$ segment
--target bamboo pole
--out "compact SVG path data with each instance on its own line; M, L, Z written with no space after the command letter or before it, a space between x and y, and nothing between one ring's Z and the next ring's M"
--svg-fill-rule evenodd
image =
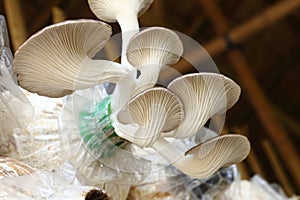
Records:
M28 32L30 33L34 33L35 32L44 26L48 21L51 17L52 12L51 9L44 9L42 13L38 15L40 16L38 17L32 22L28 28Z
M61 22L66 20L66 16L64 12L60 7L56 5L52 5L52 18L53 24Z
M290 130L294 135L295 136L299 139L300 137L300 125L298 121L292 117L290 116L285 112L278 107L274 105L272 106L276 115L282 122L288 130Z
M282 164L281 165L280 161L275 152L275 148L273 146L269 141L265 139L265 140L262 141L262 146L264 150L265 151L269 161L278 179L280 184L285 191L288 195L289 196L291 196L295 194L295 191L291 183L285 174Z
M5 12L8 24L9 30L11 37L12 45L15 52L21 44L27 39L27 32L24 19L23 12L21 8L21 4L20 0L4 0L4 2Z
M60 8L58 4L59 4L61 0L52 0L51 10L52 14L52 20L53 24L65 21L66 19L66 15L63 9Z
M283 0L275 3L266 9L249 20L236 27L232 29L227 31L228 35L234 43L238 44L241 43L247 39L260 31L267 28L272 25L279 20L289 15L295 11L300 8L300 0ZM206 50L210 56L215 56L225 51L227 47L227 43L223 36L219 36L203 45ZM190 71L192 67L187 62L181 61L173 67L179 72L184 73ZM195 55L189 55L193 58L197 58L200 56L196 53ZM173 77L167 77L170 79Z
M250 178L249 172L244 162L240 163L238 163L237 166L241 176L241 179L244 179L249 180Z
M257 156L257 155L253 149L252 148L247 158L247 162L252 170L257 174L264 178L267 178L266 173L265 173ZM249 131L247 127L243 126L244 127L234 127L231 132L232 132L243 135L247 137L249 137Z
M62 9L57 6L63 1L61 0L52 0L51 2L47 3L50 6L52 4L51 10L50 7L44 10L43 11L43 12L39 14L39 17L34 20L30 25L28 29L28 32L31 33L35 32L39 29L43 27L49 20L50 18L56 16L55 11L53 11L53 6L54 6L60 9ZM53 19L52 18L53 24L55 20L56 22L65 21L63 20ZM65 14L62 15L65 16Z
M288 168L292 176L293 180L296 185L298 190L300 190L300 175L299 171L300 161L295 147L279 120L275 116L273 113L270 102L267 99L249 67L246 60L241 53L236 49L232 49L234 50L229 51L227 55L238 76L243 87L248 96L250 102L256 112L257 116L261 121L267 131L266 132L272 140L276 146L282 159ZM226 18L218 6L213 0L199 0L199 1L209 16L213 23L217 32L220 34L224 34L228 30L228 26ZM293 2L300 2L299 0L290 0ZM281 9L275 9L280 13L282 13L277 10Z

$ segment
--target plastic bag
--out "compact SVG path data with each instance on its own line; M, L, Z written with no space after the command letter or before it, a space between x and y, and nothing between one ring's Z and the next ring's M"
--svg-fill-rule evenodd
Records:
M162 169L150 174L147 178L141 185L137 185L132 187L129 195L129 199L141 199L145 200L150 199L164 200L175 199L184 199L189 200L204 199L213 196L228 187L229 187L230 183L239 178L239 174L236 166L234 165L226 167L220 169L210 177L203 179L198 179L192 178L183 173L170 164L169 166L162 167ZM176 141L177 146L183 149L189 149L191 146L218 136L217 133L207 128L203 127L195 136L187 139L183 140Z
M288 198L280 188L280 192L273 187L266 181L258 175L254 175L250 180L235 180L230 186L230 187L223 191L222 191L216 195L213 199L220 200L229 200L233 199L233 198L237 200L252 199L276 200L296 200L300 198L298 197L294 197Z
M41 199L54 200L63 199L68 200L79 199L102 199L107 200L112 199L103 190L95 187L89 186L84 186L79 184L79 182L75 183L73 179L65 174L37 170L29 175L18 176L9 178L4 178L0 180L0 199L12 200L15 199L36 199Z
M129 143L125 146L118 145L119 141L113 133L113 130L109 121L109 117L107 111L109 107L109 97L105 89L104 85L99 85L94 88L78 91L66 98L59 120L61 133L61 140L62 152L64 160L68 160L77 168L77 172L81 177L85 178L88 184L95 184L113 182L117 184L123 184L128 185L140 182L147 176L150 171L150 161L134 155L131 151L131 147ZM110 135L105 135L107 133Z
M22 128L26 127L29 122L33 119L34 111L32 106L24 94L21 90L16 83L15 78L12 72L12 63L13 57L9 47L9 43L7 29L5 19L3 16L0 16L0 122L0 147L1 145L0 155L4 156L14 152L14 145L11 137L12 133L15 128Z
M169 192L174 198L179 199L190 199L188 200L197 199L207 199L207 197L213 196L223 190L230 185L230 183L234 181L239 175L236 165L231 166L222 168L215 173L211 176L207 178L203 179L195 179L188 176L184 174L180 173L177 175L168 178L166 185L161 186L164 190Z

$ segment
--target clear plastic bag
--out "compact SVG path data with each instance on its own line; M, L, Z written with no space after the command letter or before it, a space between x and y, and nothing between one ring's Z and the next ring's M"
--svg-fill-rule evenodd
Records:
M8 34L5 19L3 16L0 16L0 122L0 144L1 148L0 155L4 156L9 154L13 152L14 145L12 139L12 133L15 128L23 128L27 126L29 122L33 119L34 111L32 106L22 91L18 86L12 72L12 63L13 57L9 45Z
M131 148L131 144L125 141L126 145L122 145L122 140L116 136L110 122L108 109L110 105L109 98L104 85L100 85L92 88L76 92L66 98L64 104L59 120L61 135L61 143L63 160L68 160L76 167L78 175L83 178L86 183L93 185L103 183L126 184L124 185L136 184L145 179L151 169L151 162L132 153Z
M67 177L61 174L54 172L50 172L37 170L29 175L18 176L9 178L5 178L0 180L0 199L11 200L17 199L36 200L43 200L41 199L54 200L62 199L66 200L81 199L102 199L107 200L111 199L103 190L96 187L89 186L85 186L78 184L74 184L74 180Z
M14 129L13 133L13 137L15 145L15 151L17 154L13 156L17 159L26 163L37 169L49 170L53 170L61 164L60 143L58 129L58 123L57 119L62 103L62 99L58 99L50 98L39 96L35 94L29 93L25 91L26 96L35 108L35 114L31 123L28 124L26 128L18 128ZM46 104L43 102L47 102Z
M213 199L218 200L229 200L233 199L233 198L237 200L252 199L275 200L297 200L300 198L298 197L294 197L288 198L282 190L280 186L276 187L281 189L277 191L274 187L261 177L259 175L255 175L249 180L242 180L238 179L233 182L228 188L222 191L221 191L216 195L215 195Z
M139 185L133 186L130 191L128 200L150 200L154 199L159 200L171 200L175 199L182 200L196 200L200 199L205 200L212 200L219 192L224 190L229 187L234 180L239 179L239 173L236 166L234 165L220 169L216 173L209 177L205 179L196 179L189 177L170 165L159 171L155 173L151 173L143 183Z
M173 175L175 176L168 177L166 184L161 186L162 190L169 192L174 198L179 199L185 199L189 200L200 199L211 199L209 197L213 196L223 190L231 184L239 175L236 165L231 166L222 168L215 173L211 176L207 178L203 179L195 179L188 176L179 172L177 172L178 175ZM174 174L176 174L176 168L172 170L175 170Z

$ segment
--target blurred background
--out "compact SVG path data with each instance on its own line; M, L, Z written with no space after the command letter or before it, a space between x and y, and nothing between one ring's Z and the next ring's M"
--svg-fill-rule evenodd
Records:
M300 138L300 90L300 0L200 0L176 1L170 0L154 0L149 10L139 18L141 27L158 26L166 27L183 33L200 43L214 60L220 72L236 81L242 88L242 94L239 102L227 114L223 134L230 133L236 133L245 135L250 139L252 150L248 158L238 166L244 179L248 179L257 173L270 182L275 182L282 186L288 195L300 193L300 166L299 162ZM5 16L7 20L11 43L13 53L30 36L47 25L70 19L90 18L97 19L88 7L87 1L83 0L0 0L0 14ZM196 70L187 62L182 61L173 67L181 73L189 73ZM121 32L116 23L112 25L114 34Z

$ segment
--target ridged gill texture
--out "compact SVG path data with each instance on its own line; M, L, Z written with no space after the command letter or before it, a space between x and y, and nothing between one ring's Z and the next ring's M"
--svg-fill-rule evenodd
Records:
M223 114L236 103L239 97L240 93L240 88L235 82L228 78L220 74L208 73L198 73L196 74L190 74L182 76L176 79L169 84L168 88L177 95L180 99L184 107L185 117L183 121L180 125L174 137L190 137L194 135L207 121L211 117L216 114Z
M141 93L131 100L119 114L118 119L120 123L127 124L137 124L139 128L136 133L131 133L127 132L119 136L123 137L133 143L143 147L151 146L156 140L160 136L161 132L168 132L173 130L177 128L183 117L183 113L182 106L179 100L176 96L166 89L162 88L153 88L145 91Z
M128 61L130 64L140 70L141 75L139 77L137 81L137 86L135 94L148 88L153 87L156 83L158 79L160 71L163 66L168 66L174 64L178 62L183 52L183 47L182 43L180 39L176 33L168 29L160 27L152 27L144 30L135 35L129 42L128 47L126 53Z
M200 178L207 177L211 175L220 168L226 166L240 162L246 158L249 153L250 149L250 144L247 138L243 136L239 135L231 134L223 135L219 137L214 138L202 144L196 146L186 152L186 161L182 160L180 164L181 166L186 165L185 170L190 176Z
M42 95L52 97L60 97L72 93L76 88L75 83L79 76L83 76L82 81L90 81L89 79L90 73L96 74L97 71L99 77L103 71L102 66L96 66L92 65L88 66L83 66L85 62L95 55L104 45L111 35L111 27L103 22L92 20L71 20L49 26L43 29L29 38L16 52L14 62L14 72L18 75L18 79L21 86L27 90ZM82 68L87 68L86 70Z

